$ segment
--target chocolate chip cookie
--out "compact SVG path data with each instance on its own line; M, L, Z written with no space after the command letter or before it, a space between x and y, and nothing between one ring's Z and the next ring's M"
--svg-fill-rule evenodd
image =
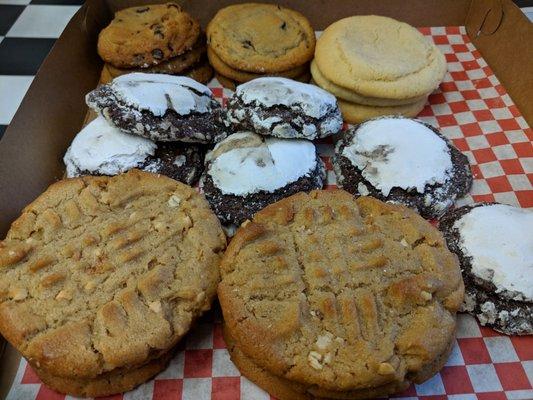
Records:
M448 248L459 257L466 288L465 301L463 309L476 317L481 323L509 335L527 335L533 333L533 235L533 211L496 203L482 203L460 207L448 213L440 220L439 227L447 240Z
M208 46L224 63L237 70L264 74L289 70L309 62L313 57L315 45L315 32L307 19L301 14L295 11L278 5L255 3L246 3L226 7L218 11L207 27Z
M124 9L116 12L114 18L109 25L100 32L98 39L98 53L104 61L118 68L146 67L157 64L183 53L191 48L197 40L200 33L200 24L175 3L139 6Z
M280 77L267 77L255 79L240 85L227 103L227 118L236 131L245 130L253 131L259 134L284 138L296 138L312 140L336 134L341 130L343 122L341 114L335 97L319 87Z
M454 147L436 128L417 120L398 117L384 117L365 122L349 130L336 145L333 163L338 185L351 193L358 195L369 195L385 201L403 204L415 209L425 218L438 218L453 206L455 200L467 194L472 184L472 176L467 157Z
M189 69L200 61L206 52L205 36L201 35L197 41L190 50L155 65L149 66L145 68L118 68L110 64L106 65L112 77L114 78L128 73L135 72L158 73L176 75L183 75Z

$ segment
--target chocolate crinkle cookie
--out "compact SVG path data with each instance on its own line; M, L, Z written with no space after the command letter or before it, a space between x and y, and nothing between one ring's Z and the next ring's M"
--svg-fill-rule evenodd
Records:
M218 141L224 134L225 129L224 120L224 113L220 105L214 98L209 88L187 77L162 74L131 73L115 78L111 83L103 85L89 93L86 97L87 104L112 124L124 132L144 137L156 141L175 141L205 143L212 143Z
M203 162L205 150L203 145L175 142L154 142L141 137L124 133L107 122L103 117L99 116L80 131L72 142L64 157L64 162L66 166L66 175L70 178L85 175L113 176L135 168L164 175L184 183L191 185L197 182L203 170Z
M325 178L324 164L317 154L316 149L312 142L305 140L292 140L263 137L251 132L237 132L216 145L214 149L206 155L205 172L201 179L200 184L210 205L223 224L239 225L269 204L296 193L322 188Z
M394 116L369 120L349 130L337 144L333 163L338 185L352 194L365 196L369 195L384 201L402 204L415 209L425 218L438 218L453 206L456 199L462 197L468 193L472 184L472 176L467 157L458 150L435 128L418 120Z
M203 171L203 165L205 153L205 146L190 144L185 144L177 142L158 142L155 154L147 158L140 168L145 171L165 175L184 183L191 185L195 184L199 179Z
M496 203L482 203L460 207L446 214L440 221L439 228L444 234L449 249L457 255L460 261L466 291L463 309L476 317L482 325L486 325L506 334L513 335L525 335L533 333L533 235L533 211Z
M285 138L299 138L311 140L328 136L338 133L341 129L343 123L341 114L335 97L319 87L285 78L277 77L266 77L253 80L238 86L235 92L228 102L227 109L228 120L235 130L250 130L263 135Z

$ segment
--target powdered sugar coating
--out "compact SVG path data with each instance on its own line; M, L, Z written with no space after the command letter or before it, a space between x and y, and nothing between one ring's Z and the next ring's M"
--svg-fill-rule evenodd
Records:
M268 107L279 105L290 107L297 105L308 115L314 118L320 118L327 114L331 109L337 106L336 99L332 94L314 85L303 83L286 78L276 77L265 77L252 80L238 86L235 94L241 98L245 104L256 103Z
M188 77L163 74L131 73L115 78L110 84L110 86L117 96L127 104L132 106L140 110L148 110L156 116L163 116L168 109L172 109L180 115L185 115L195 112L203 113L208 112L211 108L211 92L208 87L203 85Z
M240 85L228 102L227 113L228 121L234 126L235 130L249 130L265 135L283 138L295 138L314 139L328 136L339 132L342 127L342 117L335 97L322 89L316 86L278 77L266 77L256 79Z
M426 126L413 120L404 118L381 118L364 123L359 127L351 145L345 147L342 152L342 156L346 157L356 167L360 169L365 179L387 196L393 187L397 187L407 190L414 190L423 194L426 186L447 181L452 168L450 152L446 142Z
M222 193L243 196L261 191L272 192L309 174L316 169L316 150L314 144L305 140L291 140L272 138L265 138L250 132L238 132L219 143L206 157L208 164L207 172L211 177L215 185ZM233 146L237 142L241 142L243 144Z
M533 301L533 211L501 204L493 204L473 208L454 223L453 228L458 230L460 237L459 245L463 253L471 259L471 273L478 278L493 283L496 288L496 292L503 296L516 300L527 301Z
M144 138L124 133L115 127L110 125L103 117L99 116L80 131L74 139L67 151L63 159L66 166L67 177L73 177L80 176L82 171L105 175L115 175L136 167L143 163L147 157L154 154L157 146L154 142Z

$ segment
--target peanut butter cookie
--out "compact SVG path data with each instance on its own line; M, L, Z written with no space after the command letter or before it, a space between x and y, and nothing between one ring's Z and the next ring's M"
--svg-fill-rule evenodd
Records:
M98 40L98 53L104 61L116 67L121 68L147 67L151 65L155 65L181 54L190 49L197 40L200 33L199 23L188 14L177 4L169 2L165 4L140 6L127 8L116 12L114 18L108 26L100 32Z
M0 242L0 333L34 365L44 380L60 390L90 396L121 392L141 383L162 368L155 360L163 356L174 347L197 317L210 308L219 278L218 264L225 246L225 238L218 221L203 197L190 187L163 176L133 170L127 173L112 177L85 177L63 180L52 185L23 211L22 215L13 223L4 241ZM110 375L118 382L104 390L76 389L83 382L97 382Z
M315 47L315 32L307 19L301 14L295 11L278 5L255 3L247 3L225 7L218 11L207 27L208 45L221 60L230 67L237 70L264 74L284 71L298 67L312 59Z
M406 389L409 385L411 381L396 382L378 387L349 391L328 391L306 386L275 375L257 365L241 351L227 329L223 329L223 335L232 361L243 375L256 384L267 391L279 400L319 400L338 399L361 400L376 397L382 397L394 392L399 392ZM434 364L428 366L428 373L431 373L424 380L434 375L434 371L440 370L444 366L453 347L455 340L451 340L445 352L435 360Z
M302 385L320 398L332 392L346 392L385 388L389 394L404 387L406 382L420 382L428 378L441 367L455 333L456 313L463 299L464 288L457 259L447 248L441 234L430 224L413 211L401 206L387 204L369 197L354 198L347 192L336 190L300 193L272 204L256 214L252 221L243 223L232 240L221 262L222 279L218 289L219 299L228 331L238 347L256 365L274 375Z

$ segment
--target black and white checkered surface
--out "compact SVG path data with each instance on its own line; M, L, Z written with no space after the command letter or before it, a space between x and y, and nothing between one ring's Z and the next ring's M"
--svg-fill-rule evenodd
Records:
M0 138L13 117L41 64L68 22L83 3L83 0L0 0Z
M70 19L83 3L83 0L0 0L0 139L15 113L41 64ZM533 7L525 7L524 11L533 21ZM521 6L531 6L531 0L522 0Z

